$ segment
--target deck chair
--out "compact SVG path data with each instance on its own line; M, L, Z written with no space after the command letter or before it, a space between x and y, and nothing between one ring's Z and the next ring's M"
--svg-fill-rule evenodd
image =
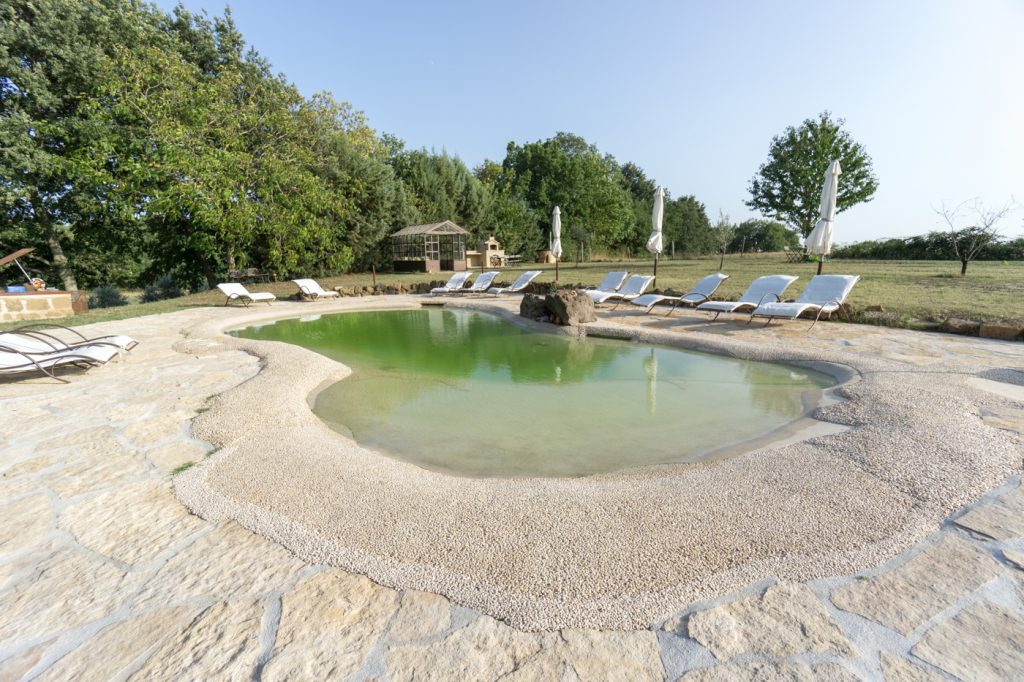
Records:
M715 313L714 321L723 312L732 313L755 309L764 302L774 302L781 301L783 292L799 277L784 275L771 275L757 278L751 283L743 294L735 301L707 301L697 306L697 310L701 310Z
M0 345L0 375L15 375L37 371L51 378L67 383L65 379L56 376L53 371L58 367L71 365L86 369L93 366L104 364L121 353L121 350L110 344L97 344L47 352L34 353L21 351L7 346Z
M646 312L650 313L653 307L660 302L671 300L673 304L666 316L670 315L679 304L693 306L707 301L720 285L729 276L721 273L716 273L700 279L692 290L678 297L665 295L651 294L638 297L630 301L635 305L646 307Z
M487 290L487 293L496 295L508 293L517 293L525 289L535 278L541 274L541 271L526 271L519 276L510 287L493 287Z
M272 301L276 300L276 296L268 292L256 292L250 293L241 283L221 283L216 286L227 298L224 306L228 305L233 300L241 301L246 308L250 303L262 301L269 305Z
M641 296L646 289L650 286L654 279L652 276L634 274L630 276L618 291L602 291L586 290L587 295L597 304L603 303L610 300L615 300L618 302L627 301L631 301Z
M461 294L468 293L485 293L491 285L496 277L501 273L498 271L490 271L481 273L470 287L455 292Z
M332 290L324 290L314 279L296 279L291 281L298 286L301 296L305 299L314 300L318 300L322 298L339 297L339 292Z
M751 313L751 320L755 317L768 317L767 326L775 318L795 319L805 312L816 312L815 319L808 331L813 327L823 314L829 316L839 309L860 277L851 275L816 275L811 280L802 294L794 302L769 302L758 305Z
M473 273L471 272L458 272L453 274L445 285L431 289L431 295L438 295L457 292L463 288Z
M54 323L46 322L41 322L21 326L6 333L32 338L45 343L52 349L72 348L89 344L102 344L113 345L125 351L129 351L138 345L138 341L131 337L124 335L107 335L96 337L87 337L75 329ZM59 330L63 335L72 337L70 341L63 339L52 332ZM0 345L6 345L1 340Z
M615 292L620 289L628 276L628 272L622 271L615 271L607 274L596 289L587 289L583 291L589 295L593 292L596 294Z

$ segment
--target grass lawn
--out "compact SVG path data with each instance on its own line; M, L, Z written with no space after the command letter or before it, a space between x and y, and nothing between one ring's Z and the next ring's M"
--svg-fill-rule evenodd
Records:
M859 274L862 278L847 300L855 310L855 320L893 326L917 326L929 321L941 321L947 317L959 317L977 321L1024 320L1024 262L971 262L966 278L959 275L959 264L952 261L894 261L836 260L825 263L824 273ZM816 270L815 263L787 263L781 254L727 255L722 271L732 276L720 288L716 298L727 299L739 296L753 278L761 275L785 273L801 276L788 292L796 297ZM197 306L221 305L225 298L214 290L165 301L94 310L71 319L57 320L64 323L83 324L179 310ZM560 284L564 286L580 285L595 286L610 269L650 274L653 270L652 259L616 262L564 263L560 265ZM684 291L700 277L718 270L718 257L664 260L659 265L657 288ZM437 275L415 274L377 274L377 285L390 286L445 279L448 274ZM358 273L318 279L325 288L372 286L370 273ZM545 271L535 282L554 282L554 265L523 264L516 270L507 270L498 280L511 282L522 269L541 269ZM271 291L281 298L292 296L297 289L289 282L250 285L252 291ZM868 306L881 306L882 312L863 313ZM10 329L24 323L0 323L0 329Z

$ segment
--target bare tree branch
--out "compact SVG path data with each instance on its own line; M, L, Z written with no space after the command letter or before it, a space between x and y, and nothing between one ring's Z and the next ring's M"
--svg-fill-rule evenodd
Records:
M961 265L961 275L965 275L969 261L974 260L986 247L999 238L998 224L1017 209L1017 204L1012 198L1009 202L998 208L987 208L977 197L962 202L951 209L944 204L935 212L940 215L950 230L952 248Z

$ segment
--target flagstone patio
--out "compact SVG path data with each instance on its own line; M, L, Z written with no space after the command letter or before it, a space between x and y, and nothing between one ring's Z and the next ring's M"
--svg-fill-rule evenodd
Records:
M1018 475L1024 446L1024 344L840 324L774 324L766 329L729 322L707 323L689 312L668 320L621 310L603 314L594 331L619 336L639 327L645 334L722 335L744 340L768 338L800 348L825 347L852 357L876 358L944 378L951 369L973 376L978 416L1017 451L1016 472L935 526L908 550L848 575L830 575L805 581L768 578L676 608L639 628L525 631L435 593L384 586L356 573L307 561L230 519L208 520L191 514L175 496L175 471L208 460L214 446L193 436L191 421L260 371L262 359L192 330L226 318L242 323L263 311L211 308L96 325L88 333L128 333L142 343L118 362L72 377L69 385L38 379L0 385L0 546L0 679L299 679L650 680L803 679L1010 679L1024 669L1024 496ZM419 299L395 296L313 304L277 303L271 313L282 316L363 307L415 305ZM275 420L272 409L255 417Z

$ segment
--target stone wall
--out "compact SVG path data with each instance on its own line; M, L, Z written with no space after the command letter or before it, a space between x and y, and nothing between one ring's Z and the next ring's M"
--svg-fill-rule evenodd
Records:
M67 292L57 292L29 292L17 294L0 294L0 322L47 319L64 317L73 315L71 294Z

